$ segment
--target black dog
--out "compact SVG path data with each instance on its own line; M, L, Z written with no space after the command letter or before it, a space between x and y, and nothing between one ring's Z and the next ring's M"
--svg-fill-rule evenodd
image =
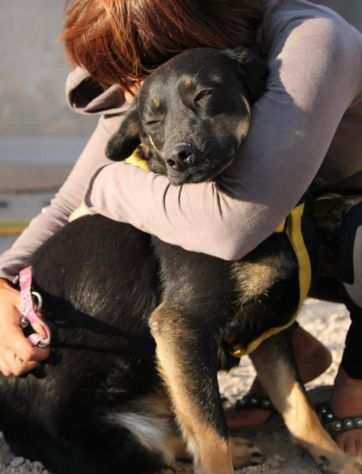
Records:
M185 457L185 449L178 432L180 428L194 459L195 471L201 474L229 474L233 472L232 451L225 426L216 377L219 366L218 353L229 351L225 342L231 339L245 346L267 328L285 323L298 306L298 283L296 259L287 238L282 234L275 234L242 261L231 263L168 245L125 224L116 223L99 216L88 216L71 223L41 247L33 259L34 287L44 298L43 313L54 334L55 357L42 370L21 378L0 378L0 424L13 448L23 455L42 460L53 472L98 474L159 472L163 465L171 465L175 457ZM265 68L259 60L245 51L224 52L207 49L197 49L182 54L160 68L146 80L139 97L109 145L108 155L118 159L126 158L142 141L144 155L154 171L167 174L174 184L212 179L229 165L247 133L250 120L250 105L263 91ZM361 473L360 469L344 455L322 429L297 382L294 368L289 356L287 334L282 334L263 344L252 356L259 375L294 436L308 448L316 461L330 472L349 474ZM234 443L234 464L260 461L259 451L247 443ZM295 417L295 409L305 417Z
M240 262L232 264L200 254L195 254L153 239L153 244L159 259L162 285L162 302L153 313L149 322L152 334L157 344L156 352L159 370L171 398L179 425L193 455L197 473L232 473L231 451L228 447L227 437L218 390L216 374L219 363L217 353L224 341L236 341L245 347L261 333L289 321L298 304L298 271L295 256L285 235L275 234ZM167 175L172 184L203 181L213 178L230 165L249 128L250 118L250 105L263 93L266 68L259 59L246 50L220 51L200 49L187 52L170 61L145 82L131 110L108 146L107 155L114 160L124 160L140 143L152 170ZM284 333L267 341L251 355L259 376L294 437L307 447L318 464L329 472L359 472L360 468L349 461L322 428L299 386L288 348L288 334ZM304 424L297 421L290 406L304 414Z

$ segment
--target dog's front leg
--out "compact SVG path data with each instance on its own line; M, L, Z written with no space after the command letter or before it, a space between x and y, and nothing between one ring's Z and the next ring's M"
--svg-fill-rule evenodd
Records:
M324 429L308 400L302 386L298 381L298 377L293 358L292 348L290 342L291 336L288 330L263 343L251 356L252 361L257 371L260 380L276 408L282 416L287 427L292 435L311 455L323 472L330 474L360 474L362 471L361 467L341 451L337 445Z
M156 342L156 351L159 370L167 388L174 407L177 420L194 459L195 473L200 474L233 474L232 453L228 439L218 387L217 378L217 350L215 338L207 332L206 326L192 325L192 316L183 314L163 302L152 314L150 320L150 326L152 334Z

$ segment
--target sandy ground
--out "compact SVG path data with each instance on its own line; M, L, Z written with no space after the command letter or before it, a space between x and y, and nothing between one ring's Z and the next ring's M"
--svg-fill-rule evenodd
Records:
M332 367L310 387L332 384L341 355L345 333L348 325L348 316L343 306L319 302L315 300L308 300L300 317L301 322L324 342L333 352L334 362ZM319 472L307 456L297 447L290 442L287 433L282 429L278 429L268 434L260 433L250 437L260 446L266 455L266 460L263 465L256 467L251 467L238 471L239 474L312 474ZM11 192L7 192L0 187L0 224L2 220L29 218L50 201L51 193L26 193L15 195ZM247 358L244 358L240 367L227 374L220 373L220 388L228 404L232 403L247 390L255 374ZM31 462L22 458L14 457L3 439L0 439L0 474L44 474L48 472L38 462ZM189 465L179 465L177 473L190 474L191 470ZM9 246L12 239L0 239L0 252ZM61 175L55 174L55 185L60 181Z

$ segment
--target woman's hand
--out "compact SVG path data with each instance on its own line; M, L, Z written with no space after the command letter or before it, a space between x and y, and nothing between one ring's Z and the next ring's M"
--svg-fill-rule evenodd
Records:
M14 289L4 280L0 279L0 371L4 376L8 376L12 375L17 376L23 375L38 366L39 362L48 358L49 354L49 348L45 349L34 347L25 336L20 326L19 297L19 291ZM33 328L43 336L42 328Z

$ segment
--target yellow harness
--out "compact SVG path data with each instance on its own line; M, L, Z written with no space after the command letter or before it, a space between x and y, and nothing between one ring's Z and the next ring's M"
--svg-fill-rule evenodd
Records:
M299 302L297 310L289 322L281 326L269 329L245 347L238 345L234 345L231 349L231 354L235 357L240 358L245 355L249 354L256 350L265 340L285 330L295 322L300 309L308 295L310 289L312 273L311 272L311 263L308 251L304 239L302 231L302 218L304 210L304 204L302 203L292 210L285 220L275 229L275 232L280 233L284 232L287 236L295 253L298 263L299 293ZM144 170L149 172L149 166L148 162L140 157L139 153L136 151L125 161Z
M136 166L140 168L145 171L150 171L149 162L141 157L140 153L139 153L138 149L136 149L129 158L126 159L126 163Z
M245 347L238 345L233 345L231 352L233 357L240 358L253 352L267 339L287 329L294 323L301 308L310 291L312 273L311 270L311 263L308 251L304 239L302 231L302 218L304 210L304 204L302 203L292 210L286 219L274 231L278 233L284 232L287 236L295 253L298 263L299 295L299 301L297 309L290 321L282 326L271 328L263 333L255 340L250 343Z

